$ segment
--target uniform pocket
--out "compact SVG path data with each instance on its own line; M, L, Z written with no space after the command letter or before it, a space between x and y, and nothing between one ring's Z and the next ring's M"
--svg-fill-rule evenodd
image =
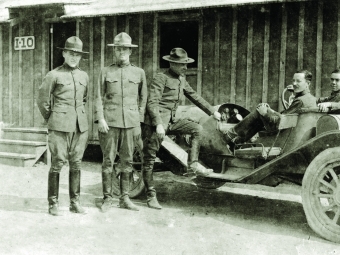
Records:
M118 94L120 87L119 85L118 87L119 81L117 79L107 78L106 79L106 93L107 95L114 94Z

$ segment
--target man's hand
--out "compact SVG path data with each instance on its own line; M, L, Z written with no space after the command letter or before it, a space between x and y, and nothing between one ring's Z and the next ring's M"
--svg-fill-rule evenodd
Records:
M163 140L165 136L165 132L164 128L162 124L158 124L156 127L156 129L157 137L161 140Z
M217 111L216 110L213 114L213 116L215 119L220 121L221 119L221 114Z
M266 113L267 115L268 109L270 109L270 106L266 103L262 103L258 105L256 109L259 113L260 115L264 116Z
M318 104L319 110L319 111L323 112L327 112L330 111L331 107L332 107L331 102L323 102L325 103L320 103Z
M99 132L104 133L108 133L109 129L109 128L105 120L106 119L100 119L98 122L98 128Z

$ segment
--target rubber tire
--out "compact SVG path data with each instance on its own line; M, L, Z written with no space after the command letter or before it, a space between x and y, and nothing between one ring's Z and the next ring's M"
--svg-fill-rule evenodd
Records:
M133 171L133 175L138 177L138 178L136 182L131 181L130 184L131 189L130 190L129 197L132 198L138 197L140 195L144 192L145 188L145 186L143 180L141 171L135 170ZM115 177L114 177L112 181L112 188L113 194L119 196L120 194L120 185L119 178Z
M304 175L302 183L302 202L304 211L309 225L317 234L326 239L333 242L340 243L340 225L335 224L330 222L330 220L326 214L320 210L322 206L319 201L313 193L314 188L317 183L318 178L323 175L322 171L323 171L326 165L339 161L340 165L340 148L331 148L323 151L317 156L313 160L309 165Z
M141 168L142 163L142 159L141 154L142 156L142 151L141 151L136 147L134 152L133 163L134 169L131 176L130 185L130 189L129 198L133 198L137 197L143 193L145 189L145 186L143 180ZM112 180L112 191L114 195L120 196L120 182L119 178L115 174ZM119 156L118 159L119 161Z

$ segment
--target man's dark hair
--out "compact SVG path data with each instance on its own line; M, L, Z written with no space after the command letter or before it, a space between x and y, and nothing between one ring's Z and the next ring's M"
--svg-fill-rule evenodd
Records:
M338 68L336 68L333 72L332 70L332 74L335 73L340 73L340 67Z
M305 77L306 80L311 81L312 81L312 77L313 77L311 72L307 70L300 70L295 73L303 73Z

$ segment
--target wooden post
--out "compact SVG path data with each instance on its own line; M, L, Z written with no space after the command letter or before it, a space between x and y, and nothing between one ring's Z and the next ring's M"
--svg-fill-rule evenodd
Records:
M94 93L94 84L96 83L95 79L94 70L94 60L93 56L94 50L94 39L93 22L93 18L90 18L89 23L89 66L90 64L89 69L90 67L89 73L92 78L92 81L90 80L90 84L92 82L92 83L88 92L89 96L88 105L89 103L89 114L93 115L94 109L93 97ZM93 132L94 127L93 120L89 125L89 134L92 134Z
M158 14L156 13L154 14L153 27L153 57L153 62L152 72L153 70L152 76L154 76L156 74L158 66Z
M235 103L236 91L236 74L237 56L237 35L238 31L237 26L238 26L237 13L237 9L235 8L233 8L233 15L232 34L232 47L231 70L231 86L230 103Z
M102 70L104 66L105 56L105 22L106 18L104 17L102 17L100 18L101 22L101 54L100 58L101 56L101 60L100 64L101 63L100 67Z
M251 90L252 72L252 68L253 42L253 11L252 9L248 10L250 11L248 26L248 35L247 54L247 65L246 84L246 107L248 110L250 106L251 96Z
M2 34L3 32L3 28L1 24L0 27L0 64L1 62L0 71L0 121L3 121L3 111L2 113L3 103L2 99L3 97L3 62L4 64L3 57L3 38ZM0 137L1 139L1 135L0 133Z
M131 16L127 15L125 17L125 32L129 34L130 19L130 17Z
M322 64L322 53L323 43L322 45L323 37L323 2L319 1L321 2L318 2L317 24L317 37L316 56L316 76L315 83L315 97L319 98L321 95L321 84Z
M214 85L213 92L214 90L213 97L213 101L214 105L216 105L220 103L220 91L219 70L220 50L220 13L217 13L215 20L215 47L214 58Z
M79 37L80 35L80 19L77 19L76 22L76 36Z
M200 17L200 18L198 22L198 50L197 69L197 87L196 92L200 95L202 95L202 84L203 62L202 64L203 58L202 60L203 56L203 17Z
M269 70L269 48L270 28L270 15L269 13L265 13L265 18L264 45L264 53L263 72L263 76L262 95L262 102L268 102L268 90Z
M22 95L23 91L22 86L22 71L23 67L22 56L22 50L19 50L18 55L19 55L18 70L18 78L17 76L19 88L18 106L19 114L18 118L19 122L19 126L22 127L23 122L22 107L23 102L22 101ZM23 34L23 26L21 21L19 24L19 36L22 36Z
M280 64L279 83L279 92L278 97L280 98L282 94L283 90L285 86L285 75L286 59L287 39L287 12L285 4L283 4L282 7L282 17L281 36L281 41L280 60ZM283 111L283 106L280 102L279 105L279 111Z
M304 50L303 49L304 43L304 39L305 21L305 3L301 2L300 4L299 21L299 25L298 44L298 68L299 70L303 69L303 54Z
M13 45L12 30L12 26L9 26L9 54L8 59L9 57L8 63L9 67L8 82L9 84L8 91L9 105L8 103L9 111L9 120L11 124L13 121L13 113L12 104L11 100L13 96L12 93L13 88L12 84L13 68L13 62L12 57Z
M339 67L340 65L340 3L338 3L338 12L337 10L338 15L337 30L337 67Z
M138 52L139 50L139 55L138 59L139 67L142 67L142 62L143 58L142 53L143 55L143 14L140 14L139 17L139 47Z

